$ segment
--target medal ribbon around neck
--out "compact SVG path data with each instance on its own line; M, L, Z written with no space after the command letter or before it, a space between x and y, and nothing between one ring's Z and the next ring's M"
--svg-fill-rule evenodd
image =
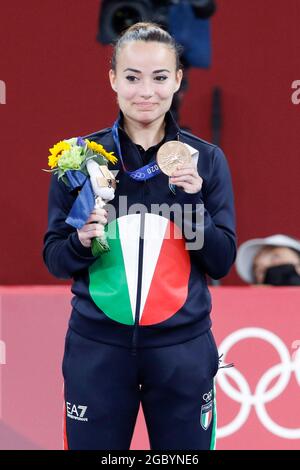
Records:
M145 181L156 176L162 172L158 165L156 161L153 161L142 167L136 170L132 171L128 171L126 168L123 160L121 148L119 136L119 127L120 117L114 123L112 129L112 134L114 142L117 148L118 154L124 171L128 176L137 181Z

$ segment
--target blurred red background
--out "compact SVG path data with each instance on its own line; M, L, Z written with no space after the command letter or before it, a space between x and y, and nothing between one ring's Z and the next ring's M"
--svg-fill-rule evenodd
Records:
M22 2L10 2L4 0L1 5L0 30L0 79L6 83L7 95L5 105L0 105L1 191L1 241L2 253L0 284L51 284L59 282L46 271L41 258L43 236L47 226L47 201L50 176L40 170L47 167L48 148L61 139L88 133L111 125L117 113L115 97L108 80L109 61L112 49L95 42L99 9L99 0L63 2L56 0L44 2L33 0ZM238 0L218 0L218 10L212 20L213 62L210 70L192 69L189 75L189 87L182 108L182 124L190 127L193 133L211 141L210 118L212 88L217 85L222 88L224 122L221 146L227 155L232 172L236 201L238 241L279 232L299 237L299 228L295 222L298 213L300 161L298 148L300 107L291 103L292 81L300 78L299 31L299 0L290 0L285 4L271 0L242 2ZM222 284L241 284L233 268Z

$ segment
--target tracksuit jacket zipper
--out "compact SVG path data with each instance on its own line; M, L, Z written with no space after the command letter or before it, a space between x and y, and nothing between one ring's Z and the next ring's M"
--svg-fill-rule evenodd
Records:
M139 322L141 302L142 281L143 265L143 260L144 238L145 214L143 211L141 214L140 238L139 241L139 260L138 265L137 288L137 297L136 302L135 319L132 340L132 355L136 355L137 342L138 334Z
M145 218L145 213L143 210L140 215L141 215L140 231L139 246L139 258L138 265L137 288L137 293L135 315L135 319L133 331L132 340L131 354L136 355L138 337L139 319L140 315L141 299L142 286L143 260L144 240ZM144 205L145 199L145 186L146 182L144 180L142 188L142 202ZM138 152L141 160L142 160L140 153Z
M143 211L141 214L140 238L139 243L139 260L138 265L137 288L137 294L135 314L135 319L132 338L131 353L132 355L136 355L138 338L139 318L140 316L141 300L142 283L143 263L144 236L145 214ZM147 184L147 180L142 182L142 203L145 204L145 188ZM140 153L135 146L135 152L136 150L141 161L141 166L146 165ZM179 140L179 131L177 133L176 139Z

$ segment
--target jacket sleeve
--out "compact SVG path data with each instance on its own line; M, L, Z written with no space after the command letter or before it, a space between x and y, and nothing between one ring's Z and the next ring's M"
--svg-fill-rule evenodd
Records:
M187 194L186 192L184 201L193 209L188 210L184 210L184 230L194 234L194 238L190 237L188 248L192 257L195 257L201 269L213 279L218 279L224 277L229 271L235 260L236 254L236 244L234 200L231 177L226 158L224 154L220 148L215 147L212 157L212 165L210 174L208 179L205 183L201 192L194 194Z
M43 259L50 273L56 277L62 279L67 279L73 277L76 272L88 268L91 263L97 258L92 255L91 248L87 248L82 245L78 237L77 230L71 226L65 223L65 221L75 199L74 193L68 191L67 187L56 175L52 175L49 192L48 207L48 227L44 238Z

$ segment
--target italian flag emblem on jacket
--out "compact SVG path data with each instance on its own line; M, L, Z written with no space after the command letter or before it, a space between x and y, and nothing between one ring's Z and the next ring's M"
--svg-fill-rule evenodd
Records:
M188 292L188 285L191 267L189 254L185 247L185 240L178 226L168 219L157 214L147 213L143 215L139 214L125 215L109 223L106 227L110 247L110 251L100 256L89 269L89 292L94 302L108 317L117 322L128 325L134 325L137 313L140 325L150 325L160 323L174 315L182 307L186 300Z

